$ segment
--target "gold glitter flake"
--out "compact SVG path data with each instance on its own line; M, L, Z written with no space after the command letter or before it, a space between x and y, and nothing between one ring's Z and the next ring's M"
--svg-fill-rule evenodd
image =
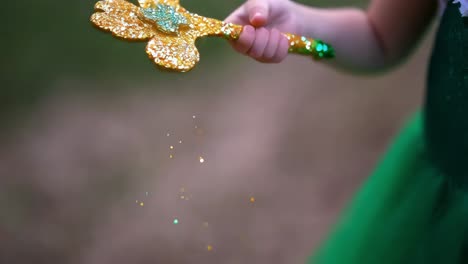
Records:
M138 41L149 41L146 52L152 61L161 68L181 72L186 72L192 69L200 60L200 56L195 44L197 38L208 36L222 37L231 40L238 39L243 29L242 25L236 25L218 20L197 15L189 12L180 5L178 0L139 0L139 7L125 0L104 0L96 3L95 8L96 12L91 17L91 22L98 28L104 31L110 32L115 36L125 40ZM331 46L322 42L289 34L283 34L289 38L291 44L290 52L309 55L317 59L332 58L334 54ZM144 11L149 8L161 11L149 20ZM158 18L165 19L164 22Z

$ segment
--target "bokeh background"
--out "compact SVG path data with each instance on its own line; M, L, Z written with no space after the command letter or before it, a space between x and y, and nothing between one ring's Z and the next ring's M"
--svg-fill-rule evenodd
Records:
M431 47L432 33L428 35L418 51L404 66L383 76L354 76L338 72L303 57L291 56L281 65L263 65L233 52L228 44L222 39L204 39L197 42L203 60L194 70L184 75L157 71L146 57L143 43L124 43L94 29L88 21L93 10L94 0L68 1L39 0L2 2L2 46L0 105L0 263L140 264L231 263L303 263L325 236L352 195L370 172L391 139L411 113L418 109L422 99L427 60ZM181 2L187 9L200 14L223 19L243 1L194 0ZM300 2L317 6L345 6L366 7L367 1L345 0L337 1L305 0Z

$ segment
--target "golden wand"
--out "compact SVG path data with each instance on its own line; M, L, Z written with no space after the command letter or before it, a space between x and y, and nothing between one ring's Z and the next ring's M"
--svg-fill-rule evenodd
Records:
M153 62L162 68L182 72L190 71L199 61L200 56L195 44L196 39L205 36L217 36L232 40L238 39L244 26L226 23L216 19L204 17L189 12L180 5L178 0L139 0L140 7L124 0L104 0L96 3L95 8L96 12L91 17L91 22L99 29L112 32L114 36L125 40L138 41L149 41L145 51ZM290 43L289 52L312 56L315 60L334 58L334 50L330 45L320 41L284 32Z

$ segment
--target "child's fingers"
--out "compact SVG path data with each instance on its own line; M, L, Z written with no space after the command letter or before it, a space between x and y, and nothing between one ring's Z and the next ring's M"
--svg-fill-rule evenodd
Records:
M262 57L269 40L269 36L270 34L268 30L264 28L257 28L255 34L255 39L253 44L248 54L252 57L256 59L260 59Z
M243 54L246 54L251 48L254 43L256 33L255 28L249 25L245 25L247 26L244 26L243 30L240 36L239 35L239 39L233 42L233 46L235 50Z
M261 62L268 63L278 63L285 59L288 53L289 46L289 42L285 36L281 32L276 29L268 30L264 28L260 28L256 29L250 25L246 25L243 30L238 40L231 42L235 50L240 53L245 54Z
M265 50L265 51L264 55L260 58L255 60L264 63L279 63L281 62L287 57L288 53L289 46L289 42L285 36L283 35L278 31L278 39L275 38L277 37L270 38L271 43L270 41L267 45L267 48L265 49L269 49L275 47L275 48L272 55L270 54L271 50ZM272 32L271 31L270 36L275 35L277 34ZM272 44L276 42L276 45Z
M263 59L268 60L270 60L275 56L279 45L281 34L277 29L272 29L269 34L269 39L267 44L263 53Z
M285 36L281 34L276 52L274 56L271 60L271 62L278 63L282 61L287 57L289 50L289 45L290 45L289 41Z
M247 13L248 13L250 23L254 26L257 27L261 27L265 25L267 23L269 15L269 4L268 0L248 0L245 5Z

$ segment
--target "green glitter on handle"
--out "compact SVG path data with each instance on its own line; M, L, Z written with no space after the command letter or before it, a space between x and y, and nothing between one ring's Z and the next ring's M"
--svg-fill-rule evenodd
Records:
M295 46L290 47L289 52L292 52L297 53L303 55L307 55L311 56L315 59L317 60L334 58L335 57L335 53L332 47L326 43L320 40L314 40L313 42L309 42L308 38L302 37L301 40L306 45L299 47L293 47Z
M313 54L314 58L318 58L316 57L317 55L319 59L326 58L333 58L335 57L335 53L333 48L327 44L320 40L316 40L312 48L314 48L313 52L312 50L312 56Z

